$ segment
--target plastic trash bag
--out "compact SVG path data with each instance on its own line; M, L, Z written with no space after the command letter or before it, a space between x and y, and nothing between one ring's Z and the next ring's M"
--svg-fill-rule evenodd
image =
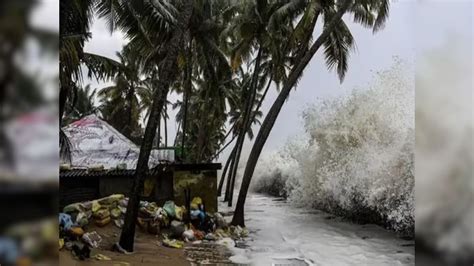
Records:
M92 201L92 213L96 213L99 209L101 209L102 206L101 205L97 200L93 200L95 201Z
M110 215L113 219L117 219L121 216L122 212L121 212L120 208L117 207L111 210L110 211Z
M164 211L166 212L168 217L172 218L176 217L175 208L175 203L172 201L166 201L163 206Z
M190 207L193 211L194 210L200 209L200 207L203 203L201 198L199 197L194 197L191 202Z
M177 237L177 238L181 237L183 233L186 229L184 223L180 222L181 221L172 220L170 228L172 238L173 237Z
M185 241L194 241L195 239L194 231L192 230L187 230L183 232L182 236Z
M62 227L63 227L63 229L67 231L68 230L74 225L73 223L70 215L65 213L59 213L59 226Z
M84 234L84 230L80 227L71 227L69 230L69 231L71 234L72 235L79 238Z
M87 225L89 223L88 214L84 212L79 212L76 217L76 223L77 225L82 227L83 226Z
M182 221L185 213L186 213L186 208L184 206L178 207L180 206L176 206L175 209L175 218L178 220Z
M99 220L106 219L104 218L110 217L110 212L109 210L105 208L102 208L93 213L93 217Z
M99 247L99 245L102 240L101 236L95 231L91 232L89 232L85 233L82 237L82 240L90 246L90 247L95 248Z

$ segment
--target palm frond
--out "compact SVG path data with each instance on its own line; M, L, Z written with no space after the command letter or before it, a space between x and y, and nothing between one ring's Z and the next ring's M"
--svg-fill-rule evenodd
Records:
M352 35L346 24L341 20L340 22L329 35L323 44L324 48L324 53L327 65L330 70L335 68L341 82L344 78L348 68L348 59L350 51L354 45L354 40ZM328 10L325 14L325 23L331 20L331 19L334 14Z

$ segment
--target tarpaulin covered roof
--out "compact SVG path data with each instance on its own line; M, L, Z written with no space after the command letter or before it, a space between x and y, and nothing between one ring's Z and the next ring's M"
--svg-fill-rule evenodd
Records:
M89 115L66 126L63 129L71 144L71 163L72 167L87 167L103 165L105 169L115 168L120 164L126 164L126 169L135 169L138 159L139 147L106 122L100 119L95 115ZM149 162L149 167L155 167L159 162L158 151L152 151Z

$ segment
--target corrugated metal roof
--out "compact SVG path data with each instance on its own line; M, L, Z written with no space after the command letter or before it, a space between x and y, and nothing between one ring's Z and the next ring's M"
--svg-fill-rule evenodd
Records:
M92 178L108 176L125 177L131 177L135 173L135 169L124 169L122 170L116 169L94 170L84 169L72 169L68 170L60 170L60 178L81 178L85 177ZM149 174L153 175L158 174L158 172L162 170L181 171L195 171L218 170L223 166L219 163L200 163L198 164L160 164L153 168L149 170Z

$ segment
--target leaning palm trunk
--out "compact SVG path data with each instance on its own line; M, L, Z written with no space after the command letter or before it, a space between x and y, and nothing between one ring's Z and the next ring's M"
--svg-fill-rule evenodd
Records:
M230 191L232 176L232 170L234 166L236 153L238 147L236 142L236 144L233 150L234 152L230 155L231 157L231 162L230 162L228 175L226 183L226 188L224 198L224 202L228 202L229 201Z
M143 187L144 179L148 172L148 162L152 147L153 140L159 120L161 112L165 103L169 88L176 76L177 72L177 68L176 63L179 50L181 48L189 23L193 9L193 1L186 1L183 9L178 18L176 30L170 40L167 49L167 55L160 67L159 79L157 83L157 88L154 93L153 98L153 102L141 146L138 160L136 170L133 177L133 183L125 216L124 223L119 242L120 247L130 252L133 251L135 232L135 225L138 213L141 192Z
M227 160L221 176L221 178L219 182L217 194L219 196L221 196L222 192L222 190L223 186L227 171L228 171L231 161L232 163L234 153L235 151L235 145Z
M244 173L236 207L231 224L236 225L245 226L244 219L244 206L250 183L257 163L262 150L281 109L287 98L292 88L294 87L303 71L314 55L319 49L337 25L349 7L352 0L346 0L344 3L315 42L314 42L309 51L306 52L297 65L294 66L280 93L266 116L258 133L250 154Z
M260 69L260 64L262 57L263 48L260 48L257 55L255 64L254 73L253 73L251 85L249 89L250 93L248 94L247 103L243 118L243 126L239 134L237 139L235 156L233 160L233 164L231 170L231 174L229 178L230 183L230 187L228 189L229 193L228 198L228 207L232 206L235 182L240 159L245 139L245 136L248 130L251 126L251 121L250 121L253 105L254 104L257 92L258 77Z
M222 192L222 190L226 175L228 169L234 159L236 149L236 145L235 145L230 154L227 160L219 183L218 190L218 196L221 196ZM268 82L267 86L262 97L261 97L253 115L250 121L255 121L256 116L259 111L270 87L272 80L271 78ZM236 139L237 135L236 135L215 154L213 159L217 157L222 151ZM227 201L229 198L228 190L226 190L226 193L224 201ZM234 123L228 134L232 131L236 124Z

